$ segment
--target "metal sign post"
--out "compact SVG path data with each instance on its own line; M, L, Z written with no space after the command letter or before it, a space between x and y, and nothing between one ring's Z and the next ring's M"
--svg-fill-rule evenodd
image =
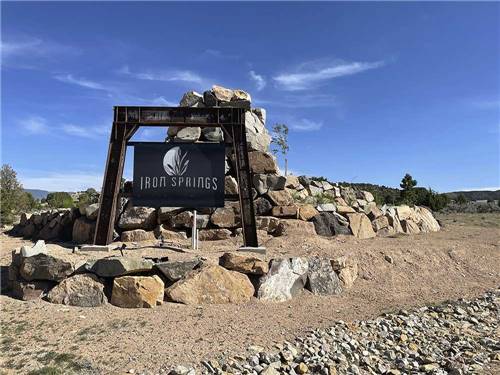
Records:
M198 250L198 239L197 220L197 209L193 210L193 214L192 233L192 246L193 250Z

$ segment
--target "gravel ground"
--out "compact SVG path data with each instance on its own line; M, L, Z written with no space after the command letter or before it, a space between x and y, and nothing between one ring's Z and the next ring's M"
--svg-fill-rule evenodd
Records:
M485 293L482 297L471 300L461 300L410 310L401 310L396 313L389 313L372 320L355 321L349 324L339 320L330 328L314 330L305 336L298 337L292 342L286 342L275 345L276 350L260 351L258 347L250 347L255 353L242 360L238 358L224 358L202 362L205 369L201 371L208 374L228 372L238 374L303 374L308 373L329 375L334 374L480 374L487 372L491 361L495 367L500 363L500 338L499 334L500 306L500 289ZM179 366L173 372L179 374L187 373L188 369Z

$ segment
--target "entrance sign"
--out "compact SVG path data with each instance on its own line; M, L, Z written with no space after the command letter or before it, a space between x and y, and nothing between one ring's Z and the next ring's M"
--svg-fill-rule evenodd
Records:
M238 185L244 243L245 247L252 249L258 248L258 243L252 193L252 184L245 127L245 115L246 109L233 107L211 107L201 108L179 107L152 107L120 106L114 108L114 119L110 137L106 167L100 197L99 208L94 239L94 244L107 245L112 241L117 210L117 206L125 159L126 149L132 137L141 126L153 126L166 127L171 126L194 127L219 127L223 130L225 137L225 143L232 146L232 152L234 156ZM170 157L167 157L167 169L176 174L188 174L189 164L186 169L185 160L182 154L171 158L180 162L173 166ZM162 161L161 166L165 169ZM189 206L192 207L192 201Z
M224 207L224 197L225 147L223 143L168 143L138 142L134 144L134 151L133 206L168 207L203 208L210 207Z

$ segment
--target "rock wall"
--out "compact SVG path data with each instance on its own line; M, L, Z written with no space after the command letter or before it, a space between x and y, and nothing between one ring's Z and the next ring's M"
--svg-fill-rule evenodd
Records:
M23 300L45 299L53 303L85 307L95 307L109 302L115 306L127 308L154 307L166 301L188 304L244 303L255 297L259 299L278 302L290 299L305 290L317 295L339 295L343 289L352 287L358 275L358 266L352 259L344 257L333 259L314 257L309 258L299 257L267 260L249 255L226 253L218 259L218 263L211 263L198 257L189 259L172 261L134 256L93 256L81 257L82 253L95 250L84 248L76 254L47 249L43 240L39 240L33 247L25 246L12 252L12 261L9 267L9 289L13 297ZM102 251L103 247L96 249Z
M265 126L267 112L261 108L251 108L251 96L242 90L232 90L217 86L201 94L191 91L184 94L179 106L203 107L212 106L235 106L248 109L245 117L250 166L253 178L253 192L258 229L275 236L284 235L291 229L324 236L343 234L364 238L393 235L397 233L414 234L422 232L438 231L440 227L430 211L424 207L390 206L377 207L372 194L366 191L360 191L348 186L341 186L327 181L310 179L304 176L281 176L275 157L269 151L271 137ZM193 213L182 208L160 208L134 207L125 198L121 198L120 211L117 215L115 239L127 242L133 242L162 238L170 240L187 238L191 233ZM98 204L78 209L50 211L31 215L24 214L19 225L11 232L27 238L50 240L71 240L77 243L92 243ZM207 208L200 211L197 224L200 229L199 240L219 240L241 234L239 203L235 200L238 189L233 159L229 145L227 151L225 184L226 202L225 207L214 209ZM223 134L219 128L195 128L169 127L166 142L219 142L224 140Z

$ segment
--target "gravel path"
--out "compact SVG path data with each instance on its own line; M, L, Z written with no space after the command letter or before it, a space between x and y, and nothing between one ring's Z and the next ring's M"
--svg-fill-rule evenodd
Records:
M292 374L405 374L483 374L491 362L498 364L500 360L500 288L473 300L463 300L425 307L409 311L401 310L395 313L384 314L373 320L356 321L349 325L340 321L330 328L315 330L291 343L287 342L275 345L276 351L260 351L258 347L249 347L256 352L247 358L220 359L216 361L203 362L203 373L232 373L273 375L281 373ZM186 374L188 369L176 368L172 373Z

